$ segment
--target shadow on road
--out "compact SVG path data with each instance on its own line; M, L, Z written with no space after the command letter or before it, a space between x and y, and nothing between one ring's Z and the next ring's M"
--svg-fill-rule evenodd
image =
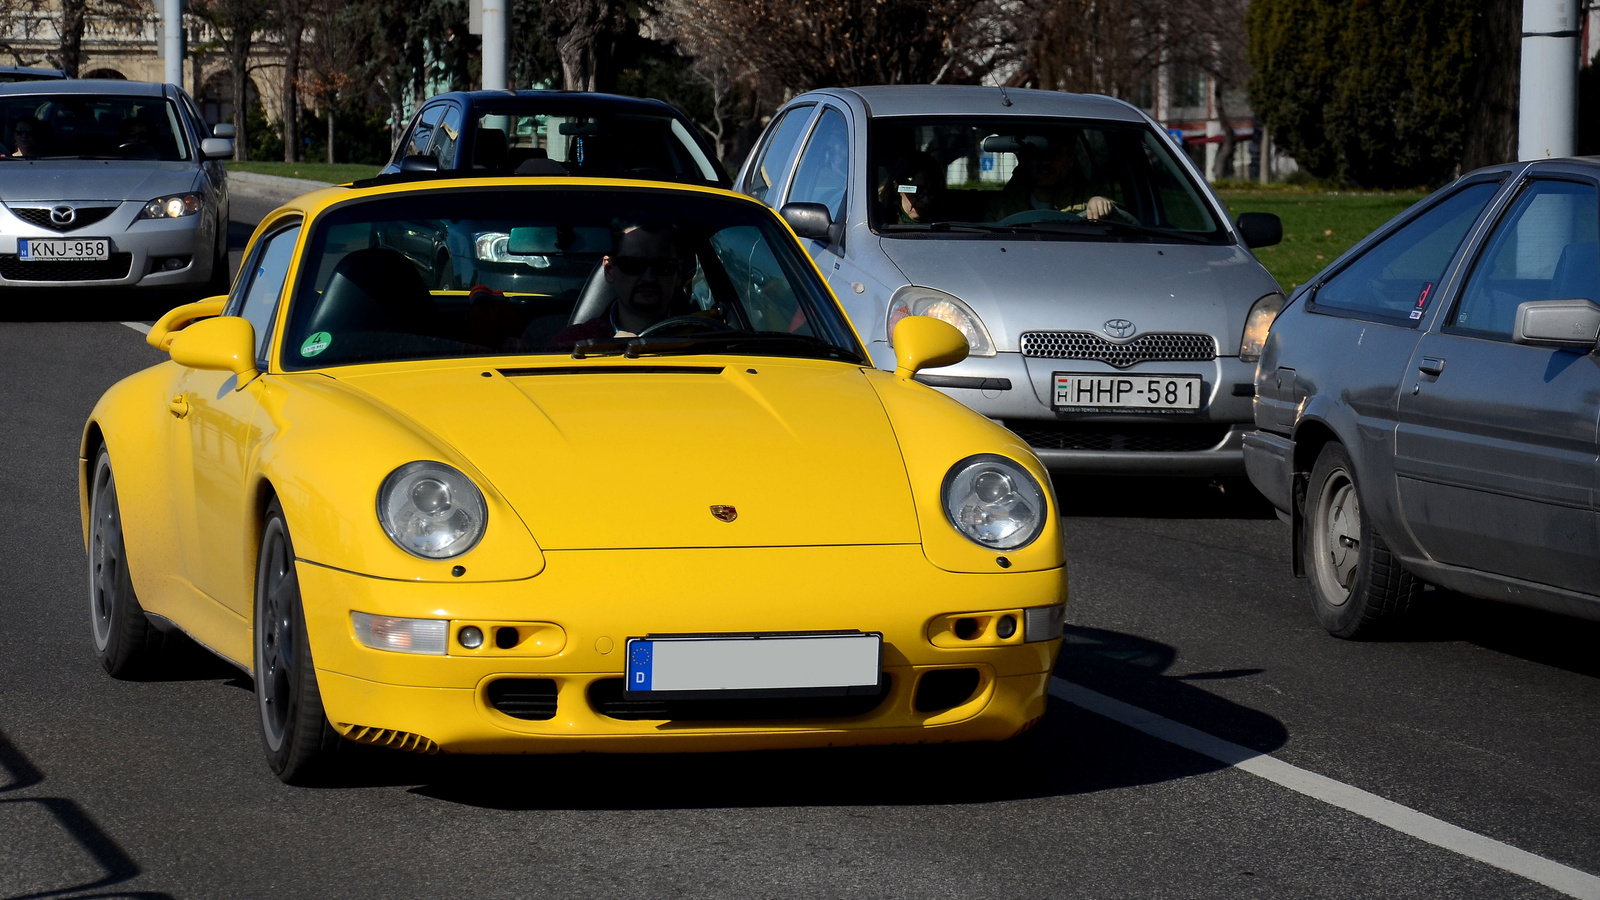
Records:
M1471 597L1450 591L1437 590L1428 592L1424 607L1404 633L1396 636L1396 640L1420 642L1466 642L1486 649L1577 674L1600 678L1600 623L1530 608Z
M1272 507L1245 478L1204 478L1056 475L1053 479L1060 507L1066 517L1086 517L1185 519L1269 519L1277 517Z
M596 754L514 757L420 757L356 747L335 787L414 784L413 793L463 805L499 809L638 809L788 806L966 804L1085 793L1185 778L1221 769L1220 763L1164 743L1063 702L1052 700L1046 718L1025 737L1002 744L967 744L699 754ZM1073 628L1059 673L1093 689L1128 699L1128 685L1158 683L1150 691L1189 723L1266 752L1283 745L1288 733L1274 717L1216 698L1183 680L1162 674L1176 654L1169 646L1118 633ZM1090 656L1081 666L1065 660Z

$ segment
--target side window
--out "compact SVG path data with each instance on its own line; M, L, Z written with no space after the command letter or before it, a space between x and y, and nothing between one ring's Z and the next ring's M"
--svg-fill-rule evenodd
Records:
M1600 193L1593 184L1538 180L1524 187L1475 263L1459 302L1448 323L1452 328L1510 340L1518 304L1531 300L1580 298L1600 301Z
M454 168L461 134L462 114L460 108L454 104L448 104L441 119L435 128L433 143L430 151L436 158L441 169Z
M247 263L253 267L247 278L240 279L243 284L241 292L231 299L224 314L243 317L254 326L257 342L256 359L264 359L270 338L270 331L301 227L297 224L266 237Z
M747 178L745 192L756 199L764 202L775 180L782 177L814 109L812 105L791 108L783 114L773 129L771 135Z
M1469 185L1440 202L1387 237L1323 283L1312 298L1311 310L1336 314L1342 311L1413 325L1420 320L1433 299L1446 270L1469 229L1500 186L1493 182Z
M402 146L400 156L425 154L430 144L434 129L444 111L444 104L439 104L425 108Z
M737 226L722 230L711 237L710 244L754 330L812 335L813 331L788 278L759 229L749 226Z
M816 202L825 205L836 222L843 218L849 166L849 141L848 126L844 115L832 107L824 107L817 125L800 158L793 185L789 192L788 201Z

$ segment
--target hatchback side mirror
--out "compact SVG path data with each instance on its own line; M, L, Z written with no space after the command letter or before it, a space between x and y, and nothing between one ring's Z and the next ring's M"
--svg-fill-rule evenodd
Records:
M438 160L433 155L407 155L400 161L400 171L404 173L427 172L439 172Z
M234 153L234 145L232 139L216 138L206 138L201 141L201 155L207 160L231 158Z
M1247 212L1240 215L1237 220L1236 227L1245 245L1251 248L1258 248L1271 246L1281 243L1283 236L1282 221L1276 214L1253 212Z
M780 215L799 237L819 241L830 241L832 226L831 216L825 204L811 202L789 202L780 209Z
M169 349L173 360L183 366L197 369L233 372L237 377L237 385L242 386L257 375L255 364L255 337L253 325L246 319L235 316L220 316L195 323L174 335Z
M1512 337L1515 343L1540 346L1569 347L1594 350L1600 338L1600 306L1588 299L1553 299L1524 302L1518 305Z
M897 364L895 376L909 380L921 369L943 367L960 362L968 356L970 346L966 336L953 326L941 320L919 315L903 317L895 327L893 338Z

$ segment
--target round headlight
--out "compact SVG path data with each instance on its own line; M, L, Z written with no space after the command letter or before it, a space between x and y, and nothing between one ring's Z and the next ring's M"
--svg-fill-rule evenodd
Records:
M1044 495L1038 483L1026 469L1004 457L991 454L980 454L963 460L951 468L944 481L942 497L947 517L955 528L975 543L996 550L1013 550L1030 544L1042 531L1047 508Z
M385 479L378 494L378 516L385 531L398 546L409 553L427 559L446 559L466 553L481 539L486 525L487 511L483 495L464 474L450 466L438 462L418 461L401 466Z

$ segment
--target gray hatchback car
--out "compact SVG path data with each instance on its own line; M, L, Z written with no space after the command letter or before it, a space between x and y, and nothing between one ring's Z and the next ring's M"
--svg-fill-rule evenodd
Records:
M211 135L191 97L172 85L104 80L59 80L0 84L0 288L119 287L227 290L227 174L217 160L232 155L232 141ZM217 128L231 137L232 125Z
M1243 474L1241 439L1250 426L1255 357L1284 296L1250 251L1282 237L1276 216L1246 214L1236 227L1188 159L1156 124L1135 107L1107 97L967 86L889 86L814 91L795 98L776 115L735 181L735 188L784 211L839 297L879 367L894 368L893 328L905 315L937 316L966 333L971 355L958 365L918 374L920 379L1012 429L1053 469L1202 475Z
M1334 635L1356 638L1380 631L1407 611L1426 583L1484 597L1600 619L1600 365L1600 157L1510 165L1477 171L1436 192L1343 255L1293 296L1270 332L1257 374L1256 432L1246 437L1245 456L1251 480L1291 522L1295 570L1309 579L1312 604L1322 624Z

